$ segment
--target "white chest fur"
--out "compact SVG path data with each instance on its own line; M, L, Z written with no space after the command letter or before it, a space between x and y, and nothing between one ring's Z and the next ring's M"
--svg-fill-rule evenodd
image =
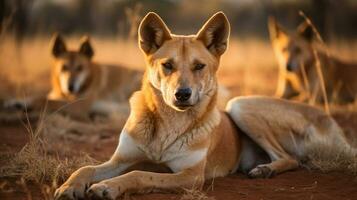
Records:
M191 128L187 125L187 120L183 119L175 119L175 121L159 123L151 138L151 140L144 143L139 144L139 148L145 153L147 158L156 163L166 163L173 171L177 171L195 164L203 159L206 155L208 150L208 146L193 150L191 147L205 140L209 140L209 138L214 129L220 124L220 115L219 110L215 109L196 125Z

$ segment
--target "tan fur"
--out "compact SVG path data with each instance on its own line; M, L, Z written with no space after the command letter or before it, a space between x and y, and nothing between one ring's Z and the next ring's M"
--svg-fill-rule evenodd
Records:
M228 115L218 111L216 104L217 90L216 72L219 66L220 56L226 51L229 34L229 22L221 11L213 16L196 35L189 36L173 35L158 15L150 12L139 25L139 44L146 60L147 66L141 89L130 98L131 113L121 134L117 148L110 160L98 166L87 166L75 171L64 184L56 190L55 199L77 199L86 196L107 199L115 199L124 193L133 192L145 192L155 190L176 190L184 188L202 188L204 181L212 178L225 176L234 172L239 168L243 171L247 170L252 177L264 177L298 167L300 153L304 154L304 137L329 138L329 135L340 134L340 130L337 124L323 112L307 106L269 98L232 99L227 108ZM147 161L167 166L173 173L159 173L140 171L125 172L130 166ZM178 93L183 88L190 89L191 95L183 100ZM301 146L293 146L294 143Z
M243 142L243 147L241 156L240 169L245 172L249 172L249 176L256 177L269 177L273 175L297 168L301 162L306 161L309 155L306 154L309 147L317 143L327 144L327 148L331 148L335 145L348 149L351 148L347 142L344 133L334 120L321 110L307 105L280 99L264 97L241 97L232 99L228 104L226 110L240 129L250 137ZM253 152L257 149L252 149L251 144L247 144L247 140L252 140L261 148L265 151L267 157L257 157ZM265 162L268 157L270 162ZM257 160L252 163L251 160Z
M357 64L344 62L333 56L328 54L328 52L315 44L314 39L314 33L313 28L305 23L301 24L295 33L289 34L272 18L269 19L269 27L270 35L273 47L280 66L278 86L276 96L290 99L307 100L313 98L317 99L317 101L322 102L322 89L317 69L318 63L320 62L321 69L327 94L328 100L343 103L353 102L357 94L357 79L355 78L357 74ZM288 70L289 67L293 69Z
M216 72L219 65L220 55L226 50L229 31L229 24L224 14L219 13L212 17L197 35L187 36L181 36L170 34L166 26L156 14L150 13L144 19L140 27L139 33L141 37L139 43L144 53L147 64L141 91L135 93L130 100L131 108L131 114L120 136L120 140L117 150L107 165L116 167L85 167L74 173L64 185L57 190L56 198L61 198L67 196L74 199L73 191L76 197L84 195L84 185L103 180L102 182L92 185L88 191L89 195L113 199L125 192L132 191L143 191L155 188L157 189L174 190L182 188L201 188L205 180L215 177L224 176L235 171L238 165L240 145L235 127L226 114L219 112L216 106L217 86ZM135 171L110 179L113 175L103 177L101 170L105 170L108 175L115 168L122 168L117 170L116 175L120 174L130 165L147 160L167 165L173 172L172 174L165 174L139 171ZM185 105L178 105L173 94L181 87L188 87L192 89L192 95ZM167 62L171 62L173 69L169 70L162 65ZM196 68L198 63L206 65L201 69ZM222 156L226 152L230 152L230 156ZM149 34L154 30L158 32L155 34Z

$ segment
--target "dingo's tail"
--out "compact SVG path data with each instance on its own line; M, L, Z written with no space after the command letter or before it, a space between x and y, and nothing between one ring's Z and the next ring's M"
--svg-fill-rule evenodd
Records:
M317 139L311 140L310 141L308 146L306 146L306 153L308 161L306 166L309 168L313 168L318 169L324 171L347 171L353 174L357 174L357 149L353 147L348 143L346 138L341 128L333 120L332 126L329 132L325 137Z

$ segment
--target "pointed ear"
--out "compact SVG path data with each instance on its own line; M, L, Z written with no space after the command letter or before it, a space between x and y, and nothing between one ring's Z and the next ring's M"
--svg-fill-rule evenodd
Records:
M308 22L304 22L298 26L297 31L299 35L305 39L310 42L314 39L314 31L312 25L307 23Z
M94 51L90 42L90 38L88 36L84 36L83 38L82 36L81 42L80 49L79 47L79 52L87 57L87 58L91 59L93 56L94 55Z
M52 41L52 55L57 58L58 57L60 56L67 51L66 46L66 45L63 39L60 35L56 33L57 34L54 34Z
M227 18L223 12L219 12L215 14L203 25L203 26L199 32L197 34L196 39L202 41L205 47L214 55L219 56L223 54L227 48L230 32L230 26L229 22Z
M138 35L139 45L142 51L147 54L152 54L160 48L166 40L170 40L171 38L171 34L165 23L163 21L157 14L153 12L149 12L143 19L141 22L139 26Z
M285 36L286 34L285 30L281 27L274 17L270 16L269 15L268 22L268 28L271 40L272 39L276 39L282 36Z

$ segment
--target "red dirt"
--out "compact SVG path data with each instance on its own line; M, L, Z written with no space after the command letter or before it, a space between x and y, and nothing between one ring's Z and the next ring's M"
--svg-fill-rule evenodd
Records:
M213 181L213 191L211 187L212 181L207 182L205 188L209 197L213 197L218 200L241 199L253 200L270 199L291 199L319 199L323 200L332 199L330 200L343 199L349 200L357 199L357 178L346 173L340 172L335 172L325 173L303 169L289 172L277 176L271 179L250 179L241 174L237 174L222 178L218 178ZM0 199L43 199L39 185L34 183L27 183L25 187L19 183L19 180L11 179L0 179L0 186L6 182L6 187L0 187ZM2 125L0 128L0 141L2 141L0 147L0 152L15 152L20 150L26 142L28 137L25 129L20 125ZM103 161L111 155L115 148L117 137L113 133L111 138L103 144L94 147L88 143L75 144L76 150L81 149L97 159ZM347 115L338 114L335 116L338 122L351 133L352 128L355 135L356 131L357 113ZM144 195L130 195L131 199L145 200L152 199L164 200L169 199L180 199L181 195L175 194L148 194Z

